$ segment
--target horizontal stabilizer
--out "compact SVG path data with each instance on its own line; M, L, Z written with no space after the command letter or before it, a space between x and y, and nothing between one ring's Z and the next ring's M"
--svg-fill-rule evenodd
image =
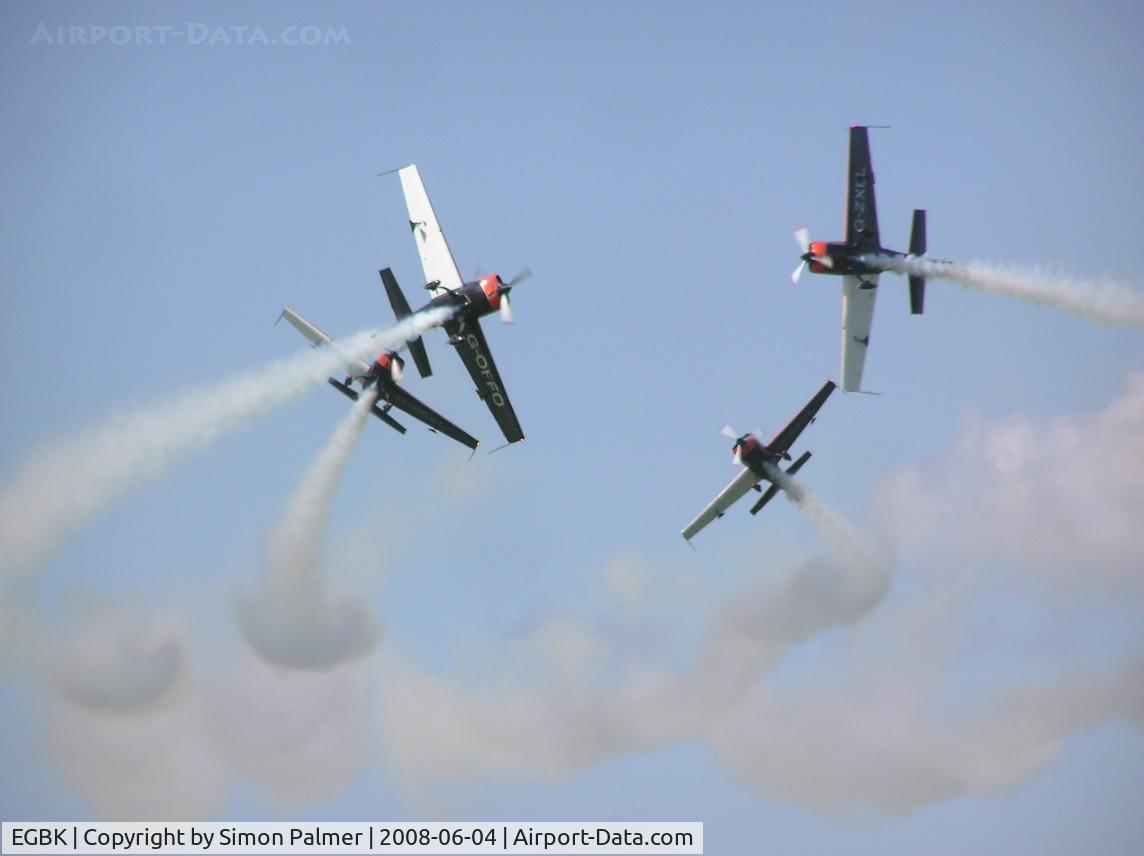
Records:
M396 319L400 321L413 314L408 303L391 270L387 268L379 272ZM408 343L409 351L422 378L430 377L432 372L425 347L422 338L418 337Z
M924 255L926 251L926 211L921 209L916 209L913 213L913 217L909 249L910 255L920 256Z
M394 419L384 410L375 403L371 408L374 415L386 424L403 434L408 430L405 427ZM329 378L328 383L353 401L357 401L359 397L359 393L350 387L333 378Z
M913 275L908 276L909 283L911 314L923 314L924 308L924 298L926 281L924 277Z
M802 454L786 471L789 475L795 475L798 471L812 456L811 452L807 451Z
M402 320L413 313L390 268L385 268L379 272L390 303L397 320Z
M757 514L781 489L775 484L771 484L755 504L750 510L751 515Z
M918 209L914 211L910 240L909 253L914 256L921 256L925 254L927 245L926 234L926 211ZM911 314L923 314L924 308L925 278L917 275L908 276L909 283Z
M772 483L760 498L750 510L751 515L757 514L779 491L780 487L776 484ZM786 471L787 474L794 475L812 456L811 452L807 451L802 454Z

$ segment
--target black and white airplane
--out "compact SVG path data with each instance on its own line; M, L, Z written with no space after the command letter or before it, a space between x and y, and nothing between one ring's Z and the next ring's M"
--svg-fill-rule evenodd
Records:
M455 347L477 387L477 394L486 404L509 443L524 441L524 435L506 391L479 322L482 317L498 311L503 323L513 322L508 292L531 274L526 270L506 283L498 274L488 274L469 282L463 282L415 165L411 165L398 170L407 206L410 224L419 252L431 301L416 312L450 306L454 313L442 325L448 336L448 344ZM383 270L382 278L394 312L399 320L413 314L395 278ZM422 378L431 375L431 368L421 338L408 345Z
M287 306L279 317L284 318L316 347L326 346L341 354L344 360L347 374L343 382L331 376L329 384L355 402L361 394L352 387L355 381L364 390L374 385L378 392L378 401L372 407L372 412L385 423L401 433L406 433L406 428L388 413L392 408L396 408L421 421L433 430L449 437L471 449L476 449L480 442L399 386L405 361L394 351L384 351L371 364L340 351L333 339L303 318Z
M802 262L792 275L792 282L797 282L804 268L808 267L812 273L843 276L842 343L841 373L843 391L860 391L863 369L869 343L879 274L888 269L878 264L876 257L922 256L926 250L926 216L924 210L914 210L908 254L883 248L880 243L874 189L875 181L871 163L867 127L853 125L850 129L848 183L845 222L846 242L810 241L807 228L796 229L795 236L802 253ZM921 276L909 275L910 306L912 314L922 314L924 306L925 279Z
M723 433L736 441L732 447L734 464L743 468L736 476L695 519L682 530L683 537L688 541L715 519L723 516L728 509L752 488L761 493L761 497L749 511L755 515L779 492L780 487L776 481L776 472L783 460L791 460L789 450L806 426L813 422L818 411L836 386L829 379L787 426L767 444L752 432L739 436L728 426L724 426ZM793 475L810 459L811 453L807 450L785 471ZM765 492L759 483L764 480L771 482Z

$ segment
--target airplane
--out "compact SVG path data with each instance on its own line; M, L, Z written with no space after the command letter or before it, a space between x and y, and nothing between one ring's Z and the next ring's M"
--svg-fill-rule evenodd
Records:
M765 445L755 433L749 433L739 436L728 425L723 428L724 435L736 440L732 448L734 464L743 468L702 512L682 530L682 535L688 542L714 519L721 518L728 509L752 488L763 495L750 510L751 515L757 514L781 489L776 479L776 471L784 460L791 461L789 449L804 429L815 420L816 414L837 385L829 379L787 426ZM810 458L812 454L807 450L785 472L791 475L796 474ZM759 483L764 480L772 482L764 492Z
M374 386L378 393L378 400L385 403L381 406L375 402L372 407L373 414L386 424L403 434L407 429L388 414L391 409L396 408L423 422L432 430L445 435L473 450L479 445L479 441L435 411L398 385L403 375L404 361L395 351L387 350L381 353L372 364L340 351L333 339L303 318L289 307L285 307L278 320L284 318L316 347L325 346L330 347L343 355L348 373L343 382L331 377L328 383L353 401L358 400L360 393L352 387L356 381L364 390Z
M845 220L846 242L810 241L806 227L796 230L795 237L802 253L800 266L790 276L795 284L807 266L812 273L843 276L842 347L842 387L844 391L860 391L863 369L869 342L879 274L889 269L869 257L878 256L894 258L925 255L926 247L926 211L914 209L908 254L881 247L878 228L874 188L875 181L871 163L867 126L850 126L848 185ZM924 306L925 277L910 274L908 278L911 313L922 314Z
M513 318L509 298L510 290L532 275L527 269L506 282L497 274L486 274L468 282L463 281L436 217L416 166L411 165L398 170L408 211L410 226L417 244L427 282L425 287L434 297L417 312L448 306L454 310L452 316L442 324L448 337L447 343L455 347L477 388L477 393L492 413L508 444L524 441L524 435L506 391L479 322L482 317L498 311L503 323L512 323ZM399 320L413 314L395 278L383 270L382 278L394 312ZM428 377L432 372L422 342L419 337L408 345L421 377Z

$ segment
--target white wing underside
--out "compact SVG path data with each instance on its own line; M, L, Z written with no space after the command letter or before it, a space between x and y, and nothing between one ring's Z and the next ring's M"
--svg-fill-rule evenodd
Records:
M426 283L439 282L441 287L454 290L460 289L463 283L454 259L438 222L416 166L411 165L398 170L408 211L411 226L421 259Z
M303 318L290 308L286 306L281 314L291 325L310 341L314 347L329 347L341 356L346 366L346 370L358 378L369 373L369 366L364 362L339 348L332 338Z
M716 518L725 512L760 480L750 468L744 466L731 483L727 485L703 511L682 531L683 537L689 540Z
M841 349L841 368L842 386L845 391L859 391L868 348L877 291L878 275L865 275L861 277L848 275L843 277ZM861 288L863 281L876 287Z

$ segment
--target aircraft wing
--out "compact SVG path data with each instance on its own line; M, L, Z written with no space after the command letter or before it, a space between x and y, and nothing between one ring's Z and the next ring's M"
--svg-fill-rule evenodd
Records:
M304 319L289 307L285 307L279 318L284 318L297 330L310 341L314 347L328 346L340 355L345 362L347 370L359 377L369 372L369 366L361 360L341 350L332 338Z
M463 282L443 233L439 225L416 166L411 165L398 170L408 211L410 224L421 259L426 283L438 282L441 287L452 290L462 289Z
M705 507L701 513L682 530L682 535L688 541L715 519L721 516L738 500L761 480L749 467L743 467L733 480Z
M860 391L864 365L868 348L877 291L878 275L865 275L859 276L848 275L843 277L842 309L841 358L842 387L844 391Z
M874 187L874 174L872 169L867 128L860 126L850 128L850 140L845 234L847 243L859 249L877 250L880 245L877 220Z
M794 418L791 422L778 433L767 446L770 450L782 453L786 453L806 427L814 418L818 411L836 386L832 380L828 380L822 387Z
M477 393L486 404L496 420L508 442L518 442L524 439L522 430L506 392L478 320L473 318L464 320L446 322L445 328L477 387Z
M424 423L432 429L453 439L471 449L475 449L479 445L479 441L396 384L383 391L382 395L396 408L405 412Z

